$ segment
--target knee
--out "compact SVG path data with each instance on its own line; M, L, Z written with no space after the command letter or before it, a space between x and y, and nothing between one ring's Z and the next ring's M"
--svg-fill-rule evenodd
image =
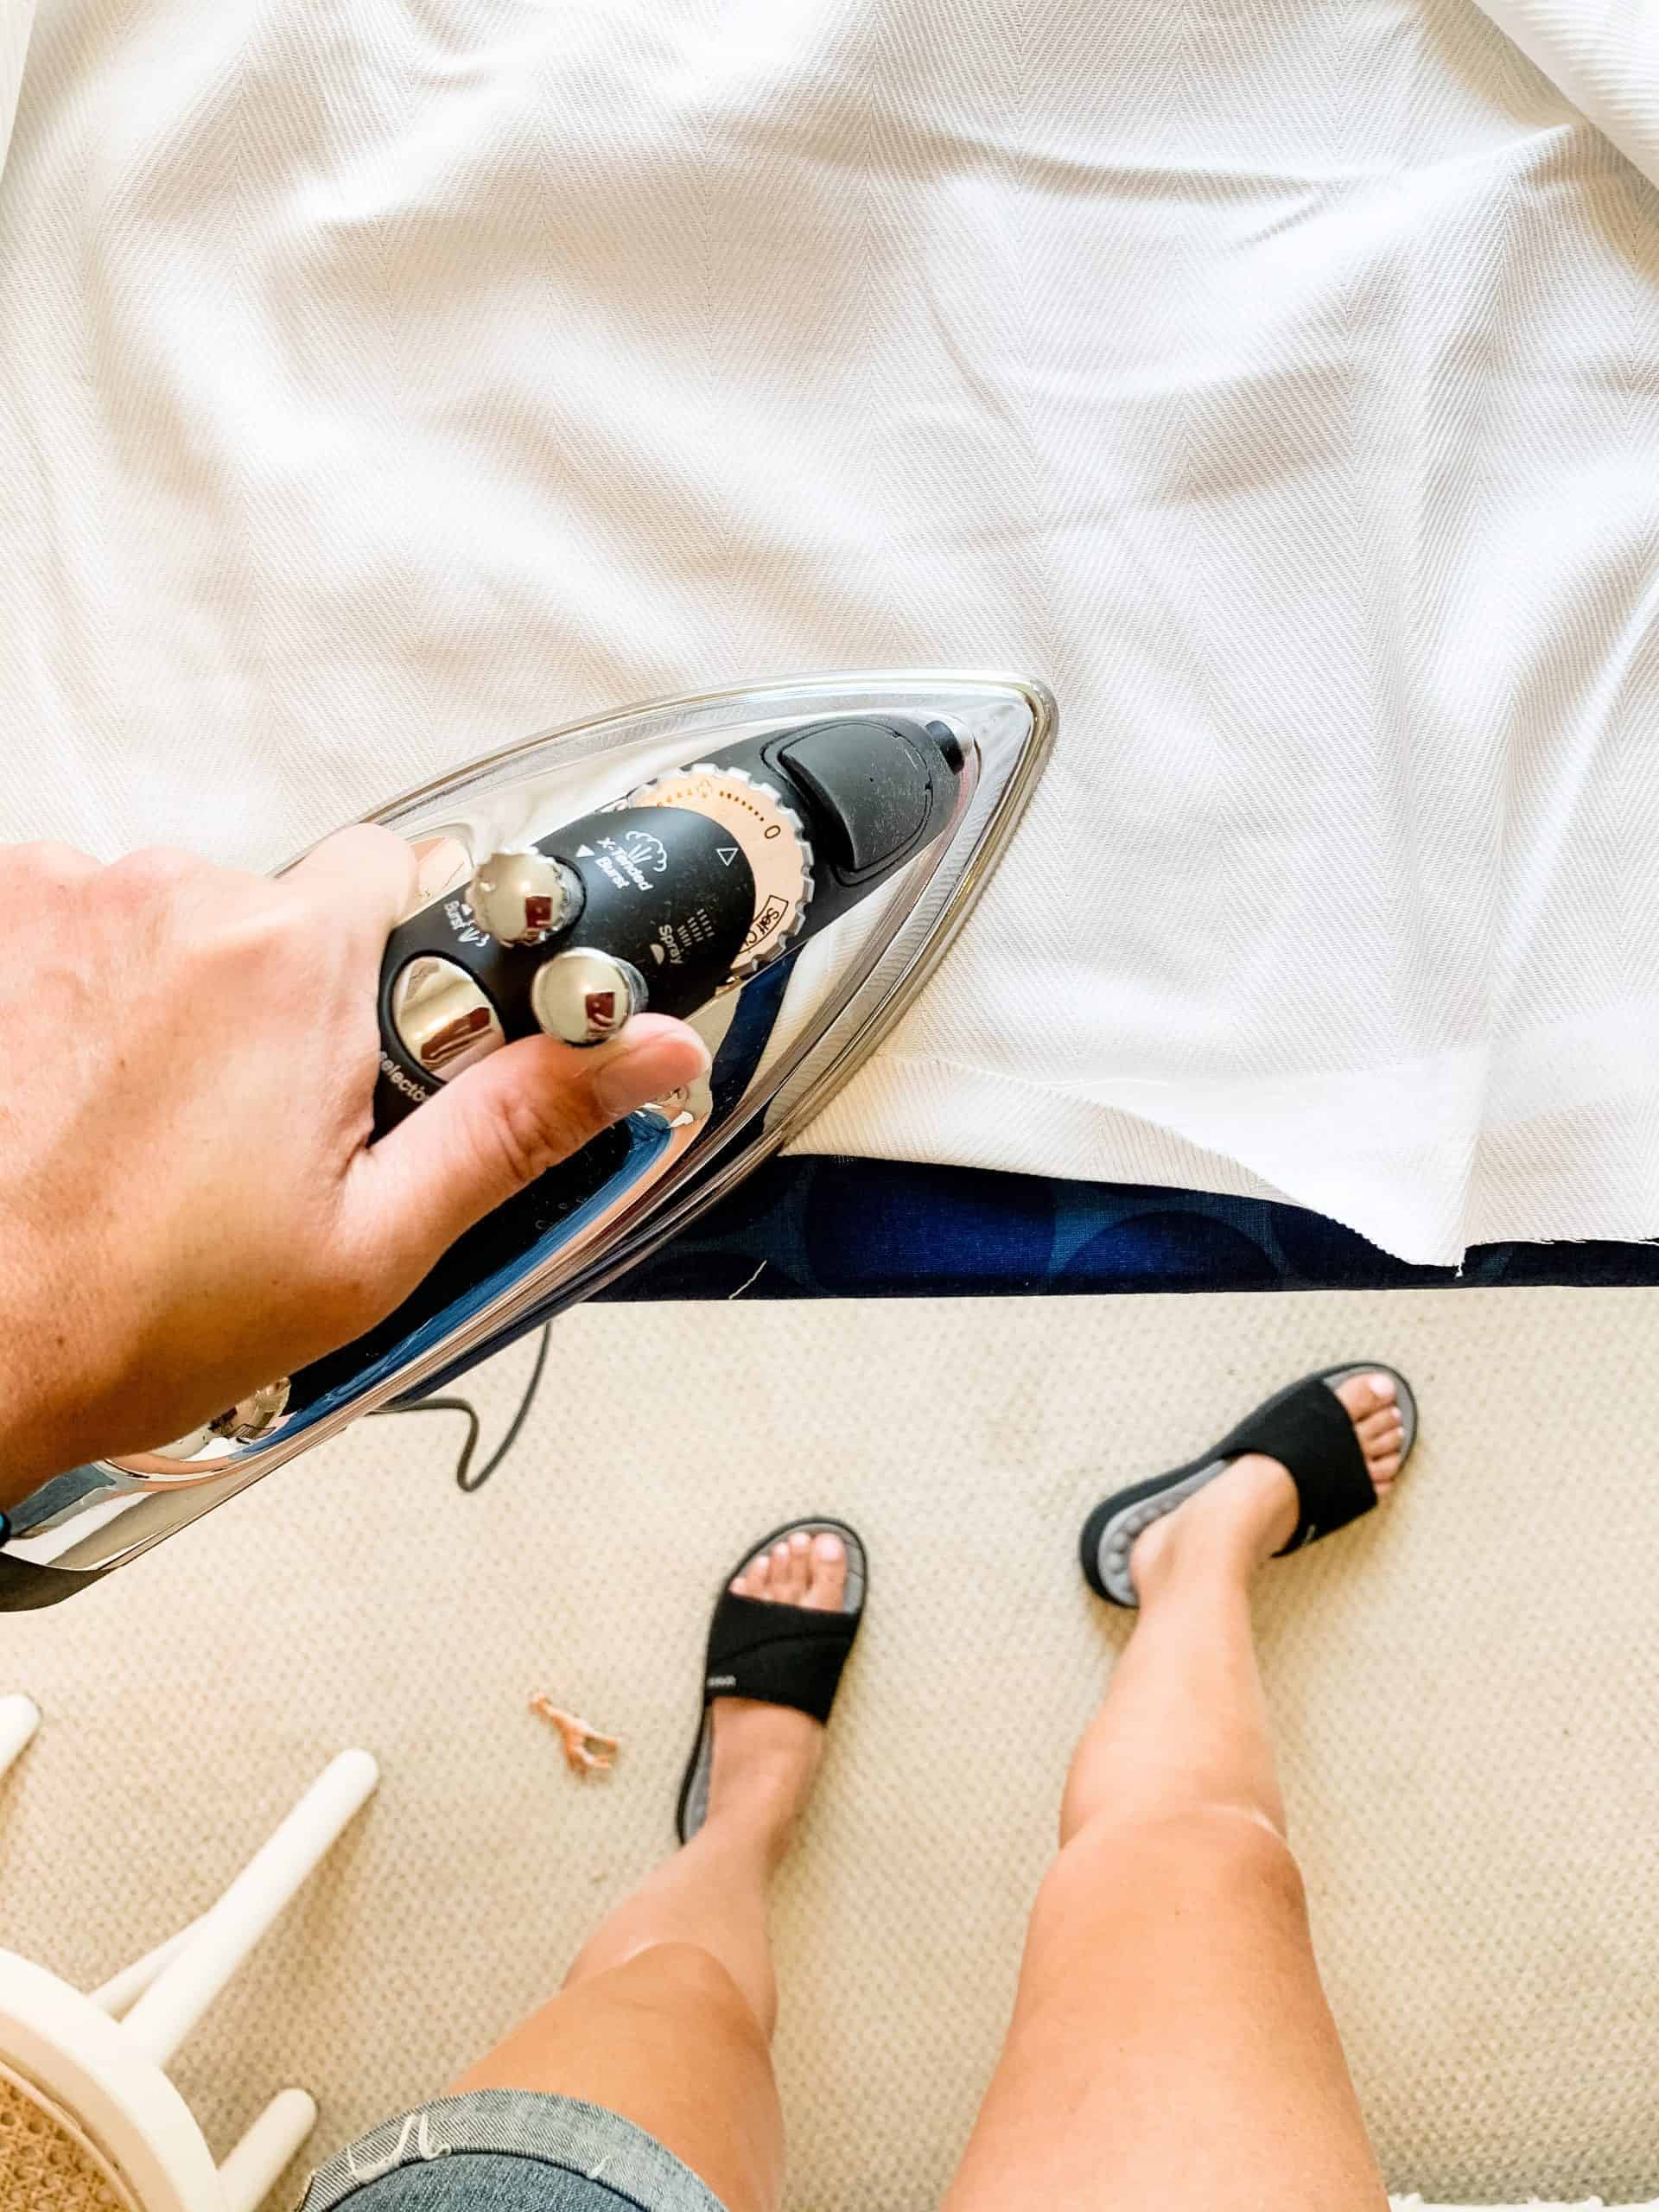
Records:
M1306 1894L1300 1870L1284 1835L1253 1809L1217 1802L1157 1815L1120 1817L1103 1812L1084 1824L1063 1847L1041 1885L1033 1923L1063 1929L1108 1911L1156 1902L1173 1909L1221 1912L1249 1907L1305 1917Z
M670 2011L677 2018L692 2017L743 2039L752 2039L765 2049L767 2038L750 2002L735 1978L712 1952L692 1942L672 1941L647 1945L613 1969L619 1993L642 2008Z

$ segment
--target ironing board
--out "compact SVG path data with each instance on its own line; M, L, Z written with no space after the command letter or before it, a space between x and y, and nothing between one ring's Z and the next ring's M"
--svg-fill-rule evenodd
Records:
M1496 1243L1471 1248L1462 1269L1405 1263L1323 1216L1288 1205L1205 1192L829 1156L774 1158L690 1227L601 1294L613 1299L667 1300L1025 1294L1563 1285L1604 1287L1659 1284L1659 1243L1580 1242Z

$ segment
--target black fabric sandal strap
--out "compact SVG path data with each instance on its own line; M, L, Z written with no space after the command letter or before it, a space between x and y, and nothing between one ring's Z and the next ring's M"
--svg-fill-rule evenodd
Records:
M1256 1452L1279 1459L1288 1469L1299 1493L1300 1514L1296 1529L1278 1556L1284 1556L1350 1523L1376 1506L1377 1497L1352 1420L1328 1382L1315 1376L1244 1420L1217 1448L1214 1457L1230 1459Z
M741 1696L792 1708L827 1723L861 1614L803 1608L746 1598L728 1591L719 1599L710 1627L704 1685L704 1707L719 1696Z

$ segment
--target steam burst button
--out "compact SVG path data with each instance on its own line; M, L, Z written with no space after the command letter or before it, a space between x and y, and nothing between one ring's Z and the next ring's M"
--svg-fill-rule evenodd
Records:
M494 853L480 865L471 880L467 901L476 925L506 947L524 947L541 944L554 931L574 922L581 911L582 894L579 878L561 862L533 847Z

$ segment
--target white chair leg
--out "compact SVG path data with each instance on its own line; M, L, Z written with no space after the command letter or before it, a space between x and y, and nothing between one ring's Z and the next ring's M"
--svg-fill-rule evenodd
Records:
M341 1752L327 1768L221 1897L207 1912L125 2017L124 2031L163 2068L262 1936L312 1872L378 1783L378 1764L365 1750Z
M30 1740L40 1724L41 1713L32 1700L22 1694L15 1693L0 1697L0 1773L9 1768Z
M218 2169L225 2212L255 2212L314 2129L318 2110L310 2094L295 2088L281 2091L258 2116Z
M88 1994L89 2000L112 2017L119 2018L150 1986L199 1924L194 1922Z

